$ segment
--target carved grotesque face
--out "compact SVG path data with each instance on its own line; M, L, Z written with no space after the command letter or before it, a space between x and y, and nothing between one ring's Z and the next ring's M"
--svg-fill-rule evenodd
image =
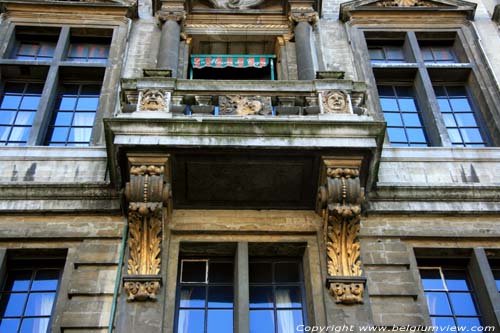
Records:
M145 91L144 90L143 96L142 109L145 110L156 111L164 108L165 106L164 94L162 91L158 90L149 89Z
M340 92L336 91L331 94L327 100L327 104L330 109L336 111L344 111L346 106L346 99L344 94Z

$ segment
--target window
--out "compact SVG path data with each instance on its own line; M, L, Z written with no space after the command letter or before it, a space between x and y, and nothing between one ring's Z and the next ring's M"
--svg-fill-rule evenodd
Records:
M15 35L13 44L13 50L10 58L18 60L45 61L51 61L53 58L57 42L60 29L51 27L34 29L30 29L27 27L20 26L15 28Z
M8 267L5 280L0 295L0 332L41 333L49 332L49 325L55 302L61 274L63 262L56 260L36 260L36 266L30 265L30 263L8 263Z
M456 32L434 32L408 31L404 33L397 31L365 31L364 33L370 59L372 76L378 87L378 95L381 109L387 122L387 130L388 138L392 146L432 146L444 145L468 147L482 147L491 145L486 123L482 121L481 110L486 105L481 101L475 102L482 93L475 76L474 69L464 48ZM406 92L399 93L400 89Z
M181 260L178 293L179 291L177 306L178 310L177 327L177 333L217 333L229 333L233 332L233 304L234 294L233 279L234 265L231 259L216 258L210 259L185 259Z
M469 97L464 86L434 86L434 90L436 95L440 111L441 112L453 146L485 146L484 141L474 114Z
M441 331L448 331L450 327L466 327L465 331L469 331L472 326L477 326L481 325L481 316L476 304L474 289L470 281L466 270L462 268L440 266L434 267L419 267L420 275L429 311L433 325L438 325Z
M47 139L47 145L52 146L60 145L63 146L77 146L81 145L88 146L90 142L92 130L99 101L100 85L86 84L65 84L60 87L60 91L56 102L56 106L51 124L50 123Z
M235 331L236 323L249 322L249 333L296 333L296 326L307 323L305 300L305 289L301 254L304 250L303 244L291 244L253 243L248 244L248 250L242 250L242 245L234 248L234 244L222 243L216 245L203 243L181 243L181 256L179 262L177 285L175 327L175 333L231 333ZM248 311L233 311L236 304L248 304ZM237 265L237 258L245 257L245 265ZM208 256L199 256L205 251ZM246 291L239 292L248 288L248 298ZM245 316L244 320L240 317L235 316ZM236 271L237 266L241 271Z
M287 259L265 259L251 258L249 263L250 303L250 333L264 333L262 332L282 333L295 332L297 326L301 325L305 322L304 315L303 292L304 292L300 261Z
M378 90L382 109L387 125L387 130L392 146L427 146L427 141L422 124L419 110L417 106L412 87L408 86L379 85Z
M0 145L23 145L27 143L28 138L33 122L34 117L38 107L43 88L43 83L37 83L15 82L7 81L4 86L0 104Z
M100 93L108 66L108 58L113 30L109 29L60 27L46 27L16 26L2 60L0 58L2 83L0 91L0 145L39 145L62 146L88 146L94 142L99 142L101 131L94 131L99 110ZM58 75L48 75L51 69ZM45 93L42 97L42 91L45 87Z

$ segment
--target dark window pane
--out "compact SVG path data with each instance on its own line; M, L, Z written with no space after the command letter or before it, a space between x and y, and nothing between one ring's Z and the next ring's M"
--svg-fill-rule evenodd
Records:
M52 311L52 307L55 297L55 293L31 293L29 297L25 313L26 316L50 316Z
M99 96L100 94L101 86L99 85L83 85L82 87L81 94L84 95L90 95Z
M233 310L208 310L207 327L207 333L233 333Z
M454 59L453 53L451 47L434 47L434 56L437 61L453 61Z
M186 282L206 282L207 265L207 261L182 261L182 276L181 281Z
M232 283L234 274L234 265L230 261L226 263L210 263L209 268L209 281L210 283L214 282L221 283L221 282Z
M56 291L57 289L59 277L59 270L41 270L36 273L34 281L33 280L31 291Z
M0 332L7 332L5 333L12 332L17 332L19 326L20 320L18 319L7 319L3 318L5 319L0 319Z
M407 139L405 134L404 129L398 128L389 128L387 129L389 137L389 138L391 142L407 142Z
M404 58L403 51L401 47L387 47L385 48L386 54L386 56L388 60L404 60Z
M456 293L452 292L449 293L450 299L455 315L476 315L478 314L474 304L474 302L470 293Z
M18 109L22 98L23 97L19 96L5 95L2 100L2 102L0 108L3 109Z
M74 84L65 84L62 88L62 93L68 95L77 95L79 90L79 87L81 86Z
M414 97L413 90L411 86L397 86L396 89L398 97L409 97L413 98Z
M250 293L250 308L272 308L274 304L273 303L274 299L273 294L273 288L265 286L251 286L249 291Z
M12 294L2 294L0 301L0 314L6 317L14 317L22 315L26 300L28 294L22 293L16 293Z
M274 310L250 310L250 333L275 333L274 326Z
M428 47L423 47L421 48L423 59L424 57L424 61L434 61L431 49Z
M233 308L233 286L210 286L208 290L208 307L212 307Z
M279 308L296 308L302 306L301 299L301 291L300 287L276 287L276 306Z
M193 307L201 308L205 307L205 300L206 294L204 286L195 286L191 287L187 286L183 286L181 289L180 303L180 307L186 307L195 308Z
M47 332L48 325L49 321L49 318L27 318L22 321L20 333L43 333Z
M382 97L388 97L395 96L392 86L379 85L378 87L377 85L379 96Z
M298 330L296 327L303 324L302 311L300 310L277 310L277 319L278 333L288 333L303 332L303 330Z
M451 309L449 305L447 297L445 292L426 292L427 303L429 308L430 315L451 315L452 313Z
M460 129L464 142L468 143L472 143L483 142L482 136L477 128L467 128L463 129Z
M383 50L379 48L375 49L371 48L373 49L369 49L369 53L371 61L372 60L383 60L384 58L384 54Z
M435 269L421 269L420 272L422 283L424 290L445 290L444 286L439 270Z
M467 281L467 276L465 271L461 270L443 270L443 272L446 282L448 290L453 291L466 291L470 290Z
M204 310L180 310L179 312L177 333L199 333L204 332Z
M465 97L467 96L465 87L463 86L447 86L446 89L448 91L448 95L451 97Z
M300 282L299 264L297 263L276 263L275 266L275 281L278 282Z
M270 263L250 263L249 266L249 277L250 283L268 283L272 282L272 264Z
M43 84L31 83L30 82L27 86L26 90L26 94L42 94L43 88Z

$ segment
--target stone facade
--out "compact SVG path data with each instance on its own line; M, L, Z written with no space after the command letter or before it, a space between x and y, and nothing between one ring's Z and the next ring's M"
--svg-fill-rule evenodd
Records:
M302 308L304 325L335 328L347 325L356 333L367 327L422 330L433 322L418 267L448 267L448 262L467 271L482 324L500 330L500 294L497 288L500 270L500 64L499 4L489 0L391 1L354 0L222 1L187 0L51 1L0 0L0 96L5 96L6 82L46 82L28 138L21 145L0 145L0 282L8 277L19 258L36 266L37 259L64 259L56 298L47 332L88 333L178 332L181 262L185 258L231 257L234 262L233 332L249 333L249 259L254 258L300 258L303 295ZM47 147L47 128L51 127L59 87L66 82L94 82L98 79L103 84L88 146ZM413 84L421 101L429 147L399 147L391 142L376 86L379 82ZM440 113L431 82L466 85L487 136L485 147L454 147ZM368 48L378 35L391 43L402 40L405 54L424 45L440 46L442 36L459 56L469 59L458 63L426 65L420 52L405 65L371 65ZM104 63L77 63L63 57L73 43L93 43L107 39L110 53ZM16 58L15 50L27 39L30 43L55 39L53 60ZM195 69L194 54L210 65ZM8 128L6 110L1 106L0 121ZM0 321L6 318L0 305Z

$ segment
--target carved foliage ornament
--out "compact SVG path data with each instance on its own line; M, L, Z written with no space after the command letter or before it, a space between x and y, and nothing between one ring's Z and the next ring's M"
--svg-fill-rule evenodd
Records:
M234 96L219 96L219 113L222 115L238 115L242 116L253 115L268 115L272 114L271 97L253 96L243 96L238 95Z
M330 91L326 91L322 93L323 108L326 113L349 113L348 97L347 93L337 90L332 90Z
M147 89L141 92L141 94L139 107L139 111L162 111L167 112L167 93L160 89Z
M360 245L359 240L361 204L364 198L363 190L360 185L359 174L359 168L333 168L327 167L325 184L318 189L318 202L323 214L325 238L327 257L327 267L328 275L327 286L331 295L335 298L336 302L346 304L363 303L363 293L364 287L363 282L356 281L362 274L360 255ZM346 278L354 279L354 282L344 282ZM335 280L336 276L341 280Z
M171 193L170 186L165 180L165 169L163 165L148 165L133 165L130 169L130 179L125 188L125 196L129 202L128 212L129 235L128 239L129 253L128 268L127 272L128 276L124 277L124 288L128 295L128 300L133 301L155 300L160 286L161 251L162 229L166 209L170 203Z

